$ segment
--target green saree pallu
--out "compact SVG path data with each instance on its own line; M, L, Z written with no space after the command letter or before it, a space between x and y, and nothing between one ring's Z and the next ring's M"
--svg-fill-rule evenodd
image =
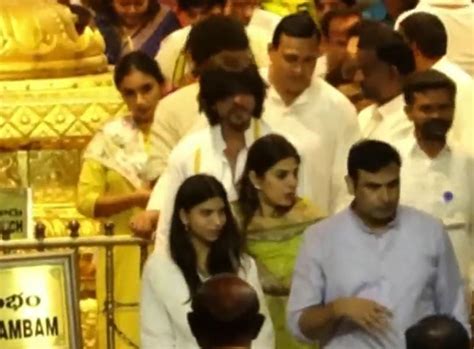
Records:
M317 348L317 345L310 345L299 342L291 335L286 325L286 308L295 261L303 238L303 233L307 227L323 217L319 210L305 200L299 200L291 210L281 217L261 217L255 216L250 223L247 230L247 239L248 251L256 259L260 280L263 288L273 324L276 338L276 349L292 349Z

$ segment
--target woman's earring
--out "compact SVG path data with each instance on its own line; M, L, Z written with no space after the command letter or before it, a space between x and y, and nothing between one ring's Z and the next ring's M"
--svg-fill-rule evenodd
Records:
M260 186L256 185L254 185L254 188L257 190L261 190Z

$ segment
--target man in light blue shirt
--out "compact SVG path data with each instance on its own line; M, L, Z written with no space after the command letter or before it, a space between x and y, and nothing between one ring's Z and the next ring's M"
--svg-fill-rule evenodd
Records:
M452 247L441 223L434 218L422 212L399 204L401 159L396 150L386 143L372 140L365 140L353 146L349 152L347 182L349 190L354 197L351 207L311 227L307 231L296 263L288 306L288 325L293 334L302 340L311 341L319 340L324 349L360 349L373 348L404 349L404 331L421 319L432 314L446 314L454 317L470 330L466 308L463 284Z

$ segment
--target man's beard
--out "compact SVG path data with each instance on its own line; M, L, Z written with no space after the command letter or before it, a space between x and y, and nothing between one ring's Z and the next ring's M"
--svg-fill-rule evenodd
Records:
M430 141L438 141L442 142L446 141L446 136L453 122L447 120L441 119L431 119L421 124L419 129L421 135L425 140Z
M251 121L252 117L248 115L247 111L239 110L235 110L237 111L234 111L232 116L230 116L229 121L229 126L236 131L243 132L244 132L249 128Z

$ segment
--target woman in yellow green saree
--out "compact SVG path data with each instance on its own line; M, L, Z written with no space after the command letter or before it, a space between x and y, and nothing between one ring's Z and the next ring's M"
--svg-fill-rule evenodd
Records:
M132 216L143 210L148 201L150 193L150 184L146 179L146 171L148 159L148 135L156 106L160 98L164 79L155 61L142 52L133 52L124 56L115 68L114 81L130 112L126 116L106 122L93 138L84 152L81 172L77 190L77 209L86 216L103 221L112 221L115 226L115 235L128 235L132 233L129 223ZM114 279L115 321L117 328L124 334L115 336L115 349L139 348L139 322L138 303L140 292L140 263L139 248L134 246L114 247ZM105 253L101 249L98 254L96 282L96 289L99 312L97 330L98 348L106 348L106 320L104 311L105 291Z
M246 237L248 251L255 258L259 271L259 275L269 308L275 332L277 349L291 349L306 348L307 346L296 341L286 328L285 310L290 287L294 263L298 252L304 229L324 217L324 213L307 200L301 198L296 195L300 158L294 146L283 137L275 134L270 134L259 139L249 149L246 164L239 187L239 198L235 205L235 214Z

